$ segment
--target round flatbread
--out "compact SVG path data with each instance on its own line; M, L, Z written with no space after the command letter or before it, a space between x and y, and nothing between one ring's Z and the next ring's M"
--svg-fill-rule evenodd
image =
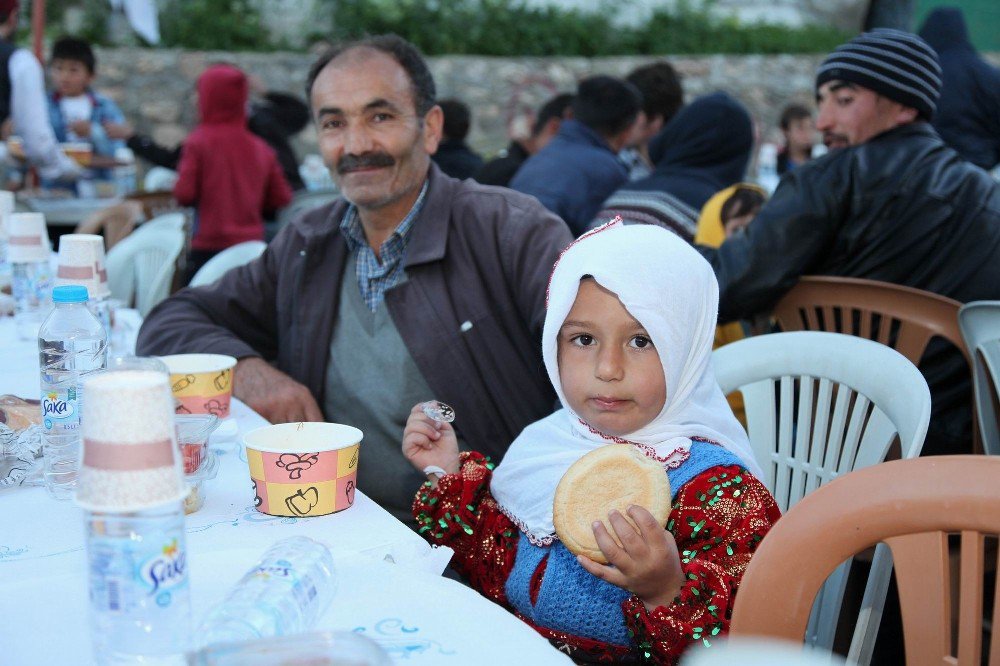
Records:
M666 525L671 509L671 493L666 471L660 463L649 458L634 446L623 444L612 444L595 449L578 460L569 468L560 481L555 492L553 507L553 522L559 539L572 552L606 564L607 560L598 545L591 526L596 520L603 522L610 535L618 542L615 532L608 520L608 514L615 508L632 523L626 511L631 504L642 506L650 512L660 525Z

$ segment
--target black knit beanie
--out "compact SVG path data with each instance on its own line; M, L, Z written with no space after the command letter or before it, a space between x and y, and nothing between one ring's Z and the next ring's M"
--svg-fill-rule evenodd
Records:
M912 33L891 29L877 29L862 34L835 49L824 61L817 72L816 89L828 81L837 80L854 83L918 111L919 115L926 120L931 120L935 112L941 86L941 70L936 52L920 37Z

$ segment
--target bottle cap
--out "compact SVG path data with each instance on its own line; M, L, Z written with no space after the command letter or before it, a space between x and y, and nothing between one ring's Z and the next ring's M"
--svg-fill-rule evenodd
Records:
M89 294L86 286L76 285L55 286L52 291L52 298L54 303L86 303L89 299Z

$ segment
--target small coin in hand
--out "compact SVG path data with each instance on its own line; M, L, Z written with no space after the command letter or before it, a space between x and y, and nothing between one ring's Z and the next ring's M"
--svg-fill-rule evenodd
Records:
M455 419L455 412L453 408L442 402L435 400L424 402L421 406L424 414L435 421L439 422L452 423Z

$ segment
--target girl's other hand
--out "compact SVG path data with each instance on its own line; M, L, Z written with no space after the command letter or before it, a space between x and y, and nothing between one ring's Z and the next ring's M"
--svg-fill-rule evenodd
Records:
M421 471L429 466L439 466L449 473L456 473L460 470L459 449L456 434L451 424L434 420L425 415L422 409L423 403L417 403L410 412L403 434L402 453L416 469Z
M680 591L684 578L677 547L672 534L660 526L649 511L633 504L628 510L629 517L635 522L636 528L618 511L612 511L609 515L609 520L622 546L618 545L601 522L594 522L593 529L598 545L610 564L602 565L584 556L577 555L577 559L583 568L595 576L633 593L642 601L648 610L671 604Z

